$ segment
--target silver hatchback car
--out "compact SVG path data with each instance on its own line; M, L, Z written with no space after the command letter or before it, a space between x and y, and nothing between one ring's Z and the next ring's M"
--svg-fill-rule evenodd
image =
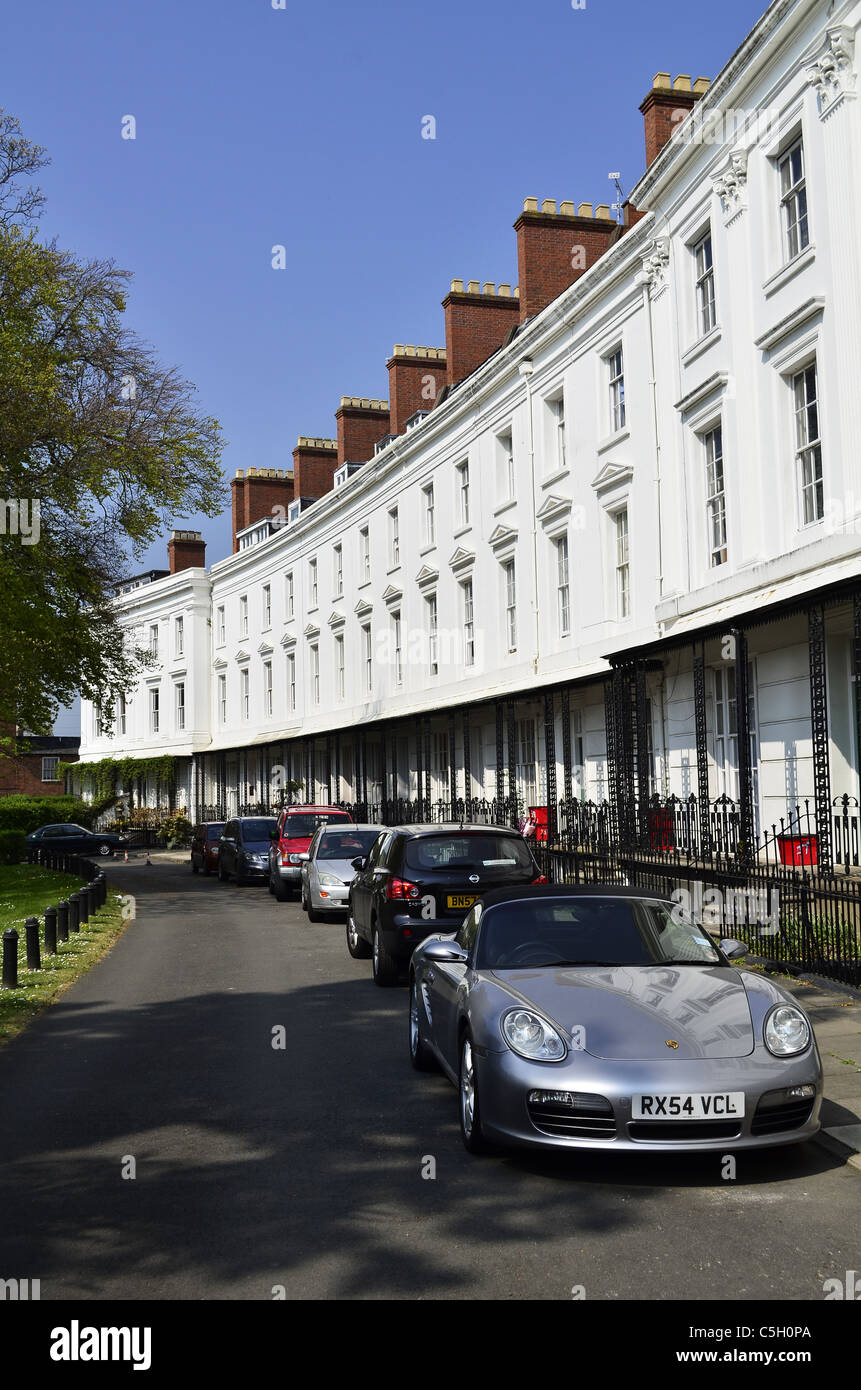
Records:
M310 921L318 921L347 910L349 901L349 886L356 873L352 860L366 857L376 840L387 827L367 824L330 824L319 827L312 839L307 855L303 856L301 867L301 904Z

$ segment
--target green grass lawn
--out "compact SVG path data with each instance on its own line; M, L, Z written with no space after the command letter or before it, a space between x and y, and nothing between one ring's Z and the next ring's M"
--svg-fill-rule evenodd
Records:
M0 1044L18 1033L66 988L109 950L127 925L128 909L123 906L125 898L109 889L106 903L78 933L71 933L67 942L58 944L57 955L47 955L44 948L44 910L85 885L76 876L55 872L36 865L0 866L0 935L12 926L18 931L18 989L0 989ZM25 921L30 916L39 918L42 969L31 972L26 969Z

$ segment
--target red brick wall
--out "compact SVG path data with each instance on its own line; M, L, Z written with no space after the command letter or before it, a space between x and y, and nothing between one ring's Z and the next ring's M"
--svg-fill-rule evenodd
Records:
M232 493L233 551L238 551L237 533L254 522L273 515L282 515L281 511L276 512L275 508L281 508L285 517L287 508L294 497L293 479L291 475L280 470L249 470L242 476L238 473L231 483Z
M308 445L298 445L293 451L293 468L294 476L293 491L295 497L319 498L332 490L334 472L338 464L338 453L336 448L315 447Z
M390 431L390 410L376 407L348 406L343 404L336 413L338 452L338 465L348 462L365 462L373 457L375 444Z
M405 429L405 423L416 411L432 409L438 395L448 380L445 354L429 356L427 349L418 348L399 351L388 360L390 411L390 431L394 434L402 434Z
M204 541L172 540L168 542L169 573L173 574L191 567L205 567L206 545Z
M646 160L648 168L667 143L699 98L699 94L668 88L660 88L651 90L639 108L644 117Z
M520 322L520 304L518 298L491 294L451 291L443 301L445 317L446 355L449 383L455 385L469 375L490 357L502 344L511 327Z
M538 313L573 283L603 255L618 225L608 217L592 217L535 212L523 212L515 224L518 241L518 265L521 322Z
M65 795L65 786L63 778L58 782L43 782L41 778L42 754L31 754L17 759L0 758L0 796L16 794L41 797ZM74 762L78 760L77 754L61 750L57 753L62 762Z

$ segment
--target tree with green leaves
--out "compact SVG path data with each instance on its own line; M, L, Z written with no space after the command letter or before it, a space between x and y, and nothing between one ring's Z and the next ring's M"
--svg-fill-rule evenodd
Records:
M193 388L175 368L162 366L150 347L123 323L129 273L109 261L89 260L38 239L36 225L45 200L32 178L47 162L44 151L23 137L18 122L0 108L0 596L0 727L19 724L35 733L50 731L57 710L80 694L111 711L117 696L135 683L148 658L130 643L111 602L117 585L150 544L178 519L197 513L217 516L226 504L225 483L220 464L223 443L218 422L200 411Z

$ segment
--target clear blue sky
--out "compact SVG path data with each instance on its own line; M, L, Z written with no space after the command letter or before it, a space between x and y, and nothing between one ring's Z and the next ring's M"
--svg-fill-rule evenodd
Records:
M641 102L657 70L714 77L766 7L766 0L724 0L714 7L675 0L590 0L576 11L569 0L365 0L289 0L277 10L270 0L109 0L7 0L1 17L0 104L18 116L26 135L46 147L53 161L41 180L49 200L42 231L81 255L111 257L134 274L127 320L198 387L203 408L220 419L228 441L224 469L289 466L297 434L332 435L340 395L387 396L385 361L394 342L443 343L442 299L452 278L516 282L514 221L526 196L611 203L607 171L619 169L627 192L644 170ZM182 519L204 530L211 562L230 551L228 513L218 520ZM166 565L165 542L158 542L140 566ZM286 246L287 271L271 269L271 247ZM437 139L420 138L425 115L437 119ZM121 139L122 118L136 119L136 140Z

